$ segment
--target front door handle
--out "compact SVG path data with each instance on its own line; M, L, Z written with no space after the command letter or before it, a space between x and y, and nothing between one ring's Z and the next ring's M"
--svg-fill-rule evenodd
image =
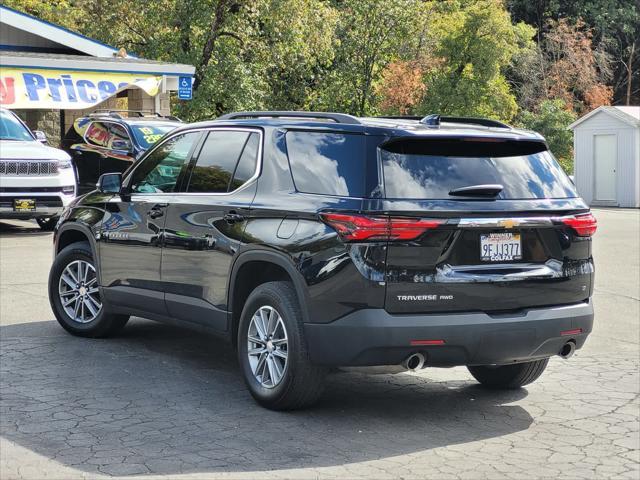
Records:
M164 214L164 210L167 206L167 204L156 204L147 212L147 216L153 219L155 219L163 216Z
M224 215L223 218L227 223L231 224L241 222L245 219L244 218L243 216L232 211Z

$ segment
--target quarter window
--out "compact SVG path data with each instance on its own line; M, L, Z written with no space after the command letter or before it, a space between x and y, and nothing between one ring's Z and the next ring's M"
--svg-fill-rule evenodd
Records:
M194 193L225 193L237 189L249 180L255 172L258 152L259 135L255 133L226 130L217 130L209 133L199 154L190 179L187 191Z
M364 196L365 168L365 136L356 134L350 134L301 131L291 131L286 134L287 151L296 189L301 192L328 195L358 197Z
M131 184L131 192L142 193L169 193L175 191L179 180L186 170L190 152L200 136L200 132L191 132L173 137L159 146L143 159L138 167L133 173Z
M85 138L87 142L93 145L109 149L118 150L123 150L127 151L131 149L131 142L128 134L125 128L119 124L108 122L92 122L87 129L85 133Z

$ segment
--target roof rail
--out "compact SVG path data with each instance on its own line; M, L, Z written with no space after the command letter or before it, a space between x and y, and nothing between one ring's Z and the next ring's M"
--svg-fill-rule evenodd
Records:
M374 118L397 120L416 120L418 121L423 119L423 117L421 116L401 115L395 116L396 115L392 115L388 116L385 115L381 116L377 116Z
M420 119L420 123L430 126L438 126L443 122L449 123L470 124L488 127L512 129L512 127L502 122L496 120L481 118L471 117L441 116L437 114L432 114Z
M122 118L121 113L127 113L131 114L131 113L135 114L139 117L145 116L145 113L154 114L153 112L147 111L134 110L118 109L98 109L93 112L89 115L105 115L112 116L118 118Z
M155 117L160 118L164 118L169 120L178 121L182 122L179 118L171 115L163 115L159 113L151 111L143 110L131 110L119 109L115 110L111 109L98 109L88 115L91 116L108 116L120 119L124 118L119 114L122 113L135 114L139 118ZM132 118L131 116L127 116L127 118Z
M337 123L348 124L361 124L359 119L351 115L339 113L321 112L282 111L243 111L241 112L235 112L223 115L217 118L219 120L228 120L248 118L259 118L263 117L274 118L281 118L286 117L295 118L324 119L331 120Z

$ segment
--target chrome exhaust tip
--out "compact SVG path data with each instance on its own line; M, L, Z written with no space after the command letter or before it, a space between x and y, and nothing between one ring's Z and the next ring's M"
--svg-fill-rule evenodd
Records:
M576 350L576 345L574 341L569 341L565 344L564 344L559 353L559 356L564 359L568 359L573 356Z
M401 365L408 370L412 371L419 370L424 368L426 359L424 355L420 353L415 353L406 358Z

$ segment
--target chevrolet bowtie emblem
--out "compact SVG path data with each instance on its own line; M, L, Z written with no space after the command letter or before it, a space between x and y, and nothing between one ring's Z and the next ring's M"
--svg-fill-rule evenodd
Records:
M512 219L508 219L504 220L499 220L498 225L502 227L507 229L511 229L514 227L519 225L519 221Z

